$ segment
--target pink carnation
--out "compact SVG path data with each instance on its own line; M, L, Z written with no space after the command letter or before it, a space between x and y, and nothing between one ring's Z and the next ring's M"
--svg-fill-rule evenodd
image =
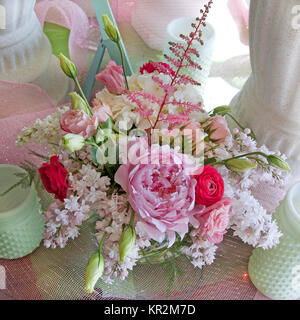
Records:
M196 206L193 212L196 215L194 216L199 222L200 226L199 230L200 232L199 236L207 239L211 242L216 244L223 241L223 236L226 232L226 229L229 225L230 213L232 205L232 199L228 198L223 198L223 199L211 206L206 208L203 211L203 206Z
M115 176L115 181L128 193L129 201L132 207L138 215L139 219L142 223L145 231L149 237L159 242L163 242L167 233L169 241L169 246L172 246L176 238L176 231L182 239L188 231L188 225L192 218L191 212L194 207L196 180L189 173L193 168L194 164L189 158L166 145L162 146L156 145L151 145L151 150L147 150L147 142L141 144L141 148L137 147L138 143L131 146L128 154L132 156L132 149L136 155L135 160L135 164L130 163L122 165L117 172Z
M124 92L125 90L125 85L122 66L118 66L115 62L111 60L108 64L106 68L96 76L96 80L97 80L103 83L110 93L115 94L120 94Z
M105 122L109 117L109 116L113 117L112 112L109 106L105 105L100 105L102 106L98 106L93 109L93 118L96 118L99 124L100 123Z
M76 134L80 134L86 139L92 136L96 133L96 131L98 124L97 118L95 117L92 118L88 115L82 110L76 110L70 109L62 115L60 122L62 130L66 132Z

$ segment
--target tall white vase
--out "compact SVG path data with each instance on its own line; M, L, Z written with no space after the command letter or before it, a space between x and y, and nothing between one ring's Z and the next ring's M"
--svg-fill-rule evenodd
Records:
M34 8L36 0L0 0L0 5L5 8L6 20L6 24L5 29L0 30L0 80L16 82L27 82L36 84L46 91L53 100L58 103L64 100L70 88L70 82L60 69L58 59L52 55L51 45L44 33L34 11Z
M205 0L154 0L139 0L131 16L131 24L144 41L150 48L162 51L163 49L168 23L172 20L181 17L196 17L200 15L200 10L207 1Z
M299 0L251 0L249 32L252 73L242 90L231 102L234 114L244 125L253 129L260 144L265 144L273 150L279 150L288 156L288 161L293 169L293 181L300 180L300 30L293 26L293 8L299 4Z

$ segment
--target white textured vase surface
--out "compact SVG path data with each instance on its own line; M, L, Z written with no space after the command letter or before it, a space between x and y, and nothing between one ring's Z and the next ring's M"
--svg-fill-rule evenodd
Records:
M293 8L300 4L298 0L252 0L250 7L250 17L249 32L252 73L244 87L231 103L235 116L245 125L253 129L260 144L265 144L274 151L278 150L287 155L289 164L293 167L293 181L300 180L300 30L293 25Z
M279 245L268 250L260 248L256 248L250 258L248 268L250 277L255 286L265 295L273 299L296 299L300 298L300 181L290 189L285 198L275 212L274 216L282 233Z
M206 2L205 0L184 0L186 1L178 0L139 0L131 16L131 22L136 31L150 48L162 51L163 49L168 23L174 19L181 17L194 17L199 16L199 12L200 10Z
M0 0L0 5L5 8L6 20L6 24L5 29L0 30L0 80L16 82L27 82L36 84L46 91L51 98L56 102L62 102L70 88L70 82L60 70L58 59L52 55L51 45L44 33L34 11L34 8L36 0Z

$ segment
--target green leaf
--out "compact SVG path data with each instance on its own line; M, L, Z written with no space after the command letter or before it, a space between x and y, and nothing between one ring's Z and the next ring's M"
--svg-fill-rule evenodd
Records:
M94 146L92 146L91 149L91 157L93 161L96 165L98 165L97 156L96 156L98 148L97 148Z
M70 58L69 49L68 45L69 43L70 30L62 26L52 23L48 22L44 22L44 32L48 38L51 44L53 54L58 57L60 53L61 53L68 58Z
M111 117L109 117L106 121L102 123L101 128L104 129L112 129L113 127L113 122Z
M219 115L224 116L228 113L231 113L231 109L230 106L229 106L223 105L225 106L220 106L214 109L211 114L212 116Z

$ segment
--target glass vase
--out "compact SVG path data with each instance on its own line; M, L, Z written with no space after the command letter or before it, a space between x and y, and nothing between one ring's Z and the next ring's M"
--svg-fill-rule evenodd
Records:
M44 229L44 225L41 206L34 183L32 182L31 186L26 188L21 186L16 187L5 195L0 197L0 258L9 259L16 259L27 255L35 250L40 244ZM19 167L0 164L0 195L19 181L20 177L16 176L16 174L25 174L26 171Z
M285 198L277 209L274 216L283 234L280 240L280 244L272 249L266 250L259 248L254 250L249 262L249 275L254 285L265 295L270 298L280 300L288 300L300 298L300 181L290 189Z

